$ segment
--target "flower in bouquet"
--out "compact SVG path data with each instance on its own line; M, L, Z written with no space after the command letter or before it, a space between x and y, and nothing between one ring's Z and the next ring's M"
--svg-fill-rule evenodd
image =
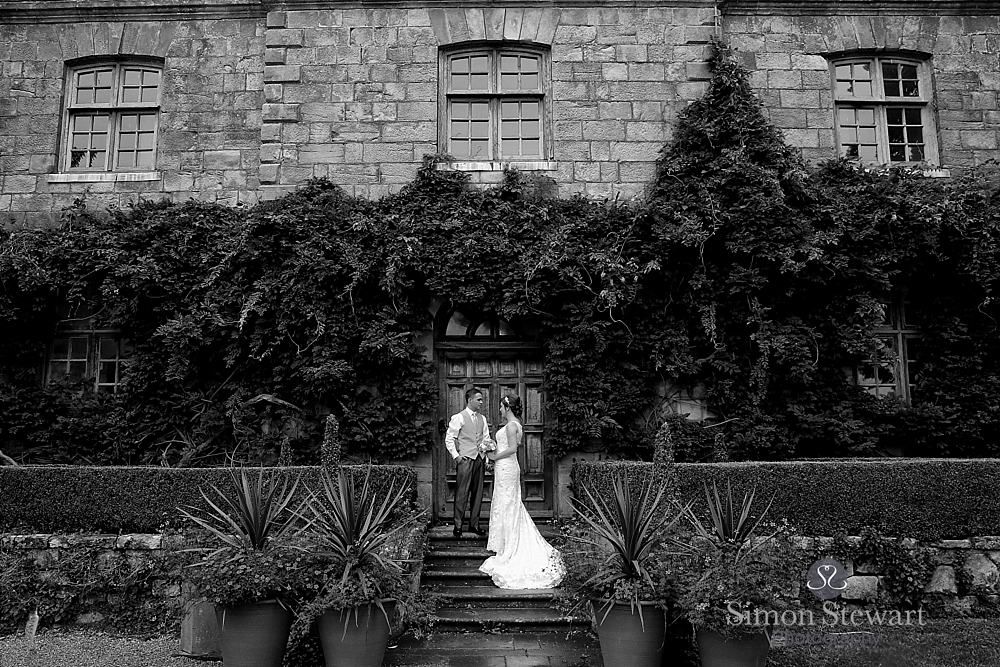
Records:
M491 438L487 437L483 441L479 443L478 448L479 452L484 455L490 452L496 451L497 447L496 443Z

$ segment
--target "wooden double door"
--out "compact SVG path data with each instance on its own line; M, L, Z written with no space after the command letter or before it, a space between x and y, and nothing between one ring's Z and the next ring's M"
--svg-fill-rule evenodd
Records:
M443 358L440 370L441 386L440 416L435 473L435 505L439 519L449 521L453 515L453 506L456 484L455 464L444 444L445 430L452 416L466 407L465 392L473 387L484 393L484 410L493 438L500 427L500 400L507 395L520 397L523 405L522 419L524 438L517 454L522 473L522 500L533 517L548 518L553 516L553 463L546 455L545 440L545 409L542 385L543 365L541 359L531 357L452 353ZM487 470L481 518L488 518L493 484L492 472Z

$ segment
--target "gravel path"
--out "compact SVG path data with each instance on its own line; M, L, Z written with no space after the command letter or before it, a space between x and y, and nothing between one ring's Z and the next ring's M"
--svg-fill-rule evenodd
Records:
M30 657L25 636L0 636L0 667L209 667L221 665L221 662L209 662L174 656L179 644L178 637L166 637L143 639L93 631L71 631L65 632L49 631L39 633L36 637L37 654Z

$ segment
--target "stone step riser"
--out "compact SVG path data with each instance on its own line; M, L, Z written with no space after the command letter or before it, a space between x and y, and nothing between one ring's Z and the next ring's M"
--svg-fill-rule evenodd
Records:
M554 608L550 601L541 600L535 601L524 601L518 600L502 601L464 600L452 598L450 602L440 607L441 609L462 610L500 610L513 611L529 609L538 610L547 610L552 611Z
M424 559L424 571L439 570L450 570L467 569L475 571L487 559L472 557L474 558L465 557L443 558Z

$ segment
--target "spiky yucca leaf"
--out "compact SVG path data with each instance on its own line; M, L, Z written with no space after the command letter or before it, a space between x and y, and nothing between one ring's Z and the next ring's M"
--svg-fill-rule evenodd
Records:
M182 516L207 530L224 544L232 548L265 551L276 543L284 543L286 538L294 531L295 512L287 512L300 482L297 478L289 489L289 479L284 476L280 485L273 478L266 483L263 468L259 470L255 481L251 482L246 470L240 467L238 475L235 469L230 471L232 486L227 492L213 485L209 485L218 497L219 503L215 502L201 489L201 494L210 509L204 512L192 506L178 508Z
M667 487L651 478L634 497L626 478L616 475L612 480L613 496L609 498L593 494L587 487L581 488L590 504L575 504L575 512L593 532L593 538L570 535L570 539L595 547L600 551L611 549L600 570L583 583L584 587L593 587L599 590L611 590L619 580L637 580L653 587L653 582L647 566L652 550L664 543L664 537L683 515L683 511L668 513L664 497ZM642 612L639 600L633 597L630 601L630 609L637 610L642 622ZM609 601L604 611L606 617L613 603ZM681 548L683 544L671 541L672 545Z

